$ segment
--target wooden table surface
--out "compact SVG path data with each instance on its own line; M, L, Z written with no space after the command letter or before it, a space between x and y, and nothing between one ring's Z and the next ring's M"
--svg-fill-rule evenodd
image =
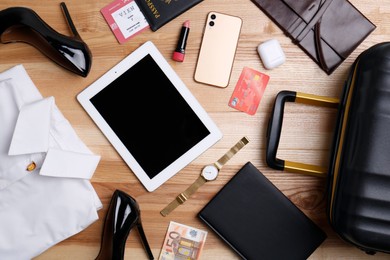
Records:
M110 2L106 0L68 0L66 3L80 35L89 46L93 55L93 64L90 74L85 78L73 74L56 65L31 46L22 43L0 44L0 72L18 64L23 64L42 95L55 97L57 105L81 138L94 153L101 155L101 161L92 179L92 183L105 207L99 211L100 219L80 233L54 246L36 258L40 260L53 259L94 259L99 251L103 222L109 201L115 189L121 189L135 198L140 205L144 228L156 260L158 258L169 222L174 221L209 231L201 259L239 259L238 255L197 218L197 214L202 208L246 162L250 161L305 213L327 233L328 237L309 259L386 259L389 255L379 253L371 257L340 239L331 228L326 219L326 185L324 179L269 169L265 162L265 139L267 123L276 94L282 90L291 90L333 97L339 97L350 67L357 55L374 44L388 40L390 33L390 2L386 0L350 0L353 4L377 26L376 30L354 51L331 76L326 74L249 0L207 0L190 9L155 32L148 29L124 44L119 44L99 11ZM155 191L148 193L76 100L76 95L147 40L153 42L215 122L223 133L223 138ZM278 155L282 159L327 166L336 113L334 110L295 104L287 104ZM193 77L206 16L209 11L217 11L241 17L243 24L230 82L227 88L217 88L195 82ZM229 108L228 102L241 72L245 66L270 75L270 80L256 114L250 115ZM160 210L178 194L195 181L204 165L214 162L244 135L252 141L224 167L218 179L201 187L193 197L165 218L160 215ZM0 10L13 6L26 6L32 8L49 24L58 31L68 35L68 29L59 6L60 1L1 0ZM262 64L256 49L259 44L272 38L279 40L288 60L283 65L272 70L266 70ZM191 29L187 45L185 61L181 64L171 59L182 24L186 19L190 19ZM125 259L147 259L137 231L133 229L127 240ZM129 124L138 124L130 119Z

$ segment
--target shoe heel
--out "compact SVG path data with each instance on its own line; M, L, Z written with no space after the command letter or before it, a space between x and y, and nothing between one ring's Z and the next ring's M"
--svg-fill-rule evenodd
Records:
M63 12L63 14L72 33L72 35L74 38L81 39L80 35L79 35L77 30L74 24L70 14L65 3L61 1L60 6Z
M138 231L141 238L142 243L146 252L147 253L150 260L153 260L154 258L150 247L145 234L143 228L141 221L141 219L137 225Z

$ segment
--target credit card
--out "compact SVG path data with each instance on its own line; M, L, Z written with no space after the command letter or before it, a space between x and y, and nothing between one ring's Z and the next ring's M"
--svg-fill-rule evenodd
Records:
M244 67L241 73L238 81L233 92L228 105L233 108L246 113L250 115L254 115L257 111L260 102L270 77L268 75L247 67Z

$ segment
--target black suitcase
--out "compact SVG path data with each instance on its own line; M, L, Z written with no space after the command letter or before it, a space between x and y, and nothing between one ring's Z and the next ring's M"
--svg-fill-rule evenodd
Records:
M318 176L327 176L327 216L331 225L341 238L370 254L377 252L390 253L390 43L385 42L373 46L361 53L353 64L340 99L318 96L290 91L282 91L276 97L272 114L268 124L266 155L266 161L268 166L275 169L310 174ZM284 106L285 102L294 102L338 108L338 114L330 156L329 169L324 169L318 166L286 161L276 158L282 125Z

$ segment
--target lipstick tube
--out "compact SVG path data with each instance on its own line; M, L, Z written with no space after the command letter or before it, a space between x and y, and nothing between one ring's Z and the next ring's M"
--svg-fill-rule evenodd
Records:
M183 24L177 46L173 54L172 59L179 62L184 62L186 43L187 45L187 40L190 29L190 24L189 20L186 20Z

